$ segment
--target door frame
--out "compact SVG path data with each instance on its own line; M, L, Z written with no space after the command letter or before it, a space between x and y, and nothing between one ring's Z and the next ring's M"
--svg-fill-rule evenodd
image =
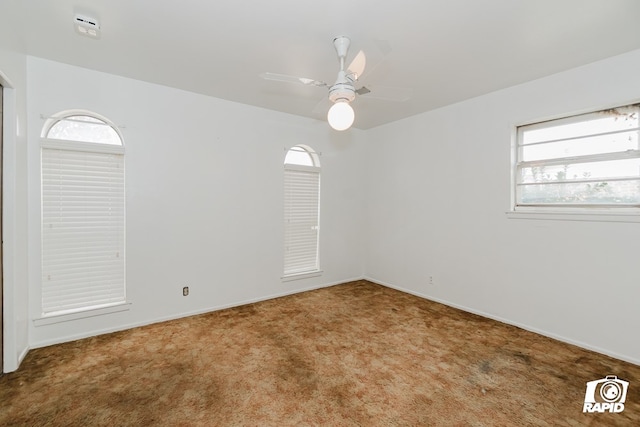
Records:
M2 94L2 153L1 182L2 211L0 218L2 225L2 240L1 263L2 287L0 297L2 308L2 337L0 374L15 371L26 354L28 348L20 349L20 347L28 347L28 338L24 337L24 330L19 340L16 319L16 305L11 303L15 298L15 256L16 252L15 243L15 212L16 192L15 179L16 173L15 164L17 141L19 137L17 130L16 87L0 68L0 83L3 87Z
M4 371L4 299L4 295L3 260L4 256L3 219L4 206L3 201L4 185L3 174L4 170L3 153L4 114L4 88L0 80L0 376Z

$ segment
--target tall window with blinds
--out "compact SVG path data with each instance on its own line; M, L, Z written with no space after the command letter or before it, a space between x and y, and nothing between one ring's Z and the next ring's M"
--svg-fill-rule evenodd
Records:
M89 115L78 114L64 116L50 121L44 128L41 151L42 177L42 316L59 315L112 306L125 303L125 231L124 148L121 138L115 128L105 120Z
M284 171L284 277L290 277L319 271L318 247L319 243L319 212L320 190L320 166L317 154L307 146L295 146L288 151L285 158Z
M640 104L636 104L522 126L517 129L517 155L515 173L515 208L572 208L637 209L640 205Z

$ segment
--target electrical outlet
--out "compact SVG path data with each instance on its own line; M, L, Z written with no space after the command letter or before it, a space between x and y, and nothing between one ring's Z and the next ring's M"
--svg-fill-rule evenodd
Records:
M190 287L186 286L184 287L183 288L183 296L188 296L189 294L189 288Z

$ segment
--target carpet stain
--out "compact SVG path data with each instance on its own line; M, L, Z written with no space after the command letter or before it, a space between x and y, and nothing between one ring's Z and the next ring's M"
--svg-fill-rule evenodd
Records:
M359 281L267 301L34 350L28 354L19 371L0 377L0 425L12 426L368 426L524 426L640 425L640 367L365 281ZM586 382L614 374L630 383L625 411L618 414L582 414Z
M482 373L486 374L492 371L491 365L490 362L485 360L486 361L482 361L479 367L479 368Z

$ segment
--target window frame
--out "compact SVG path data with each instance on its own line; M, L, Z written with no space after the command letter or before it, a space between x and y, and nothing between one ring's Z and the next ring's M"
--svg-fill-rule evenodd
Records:
M523 155L523 150L526 145L521 143L523 131L541 129L557 125L564 125L586 121L585 116L594 116L599 113L618 108L635 107L640 111L640 105L637 101L606 108L596 109L515 125L512 132L511 180L510 189L510 209L507 213L507 218L595 221L630 222L640 222L640 204L631 204L625 205L589 203L582 204L540 203L519 203L518 188L520 178L521 168L534 164L542 164L549 166L580 163L580 161L587 161L596 162L600 161L634 159L640 158L640 149L587 155L578 155L564 158L544 160L520 161ZM640 135L640 131L636 129Z
M285 150L284 177L284 214L283 218L284 222L283 251L283 270L282 281L288 281L314 277L321 275L322 271L320 267L320 220L321 186L321 168L319 160L319 154L310 147L303 145L297 145ZM287 188L288 172L308 173L317 175L317 186L315 191L317 191L317 203L315 232L315 267L297 271L287 270L287 223L288 219L287 204ZM303 151L310 157L313 166L293 163L286 163L287 156L291 150L298 150Z
M126 272L126 193L125 152L124 139L118 127L109 120L93 112L77 110L68 110L49 117L43 126L39 145L40 169L40 196L41 212L39 220L41 231L40 265L42 270L40 275L39 316L34 319L34 325L39 326L129 310L130 303L127 299ZM45 193L44 184L44 167L42 163L45 155L45 150L54 150L81 153L113 155L121 157L116 163L123 169L120 173L122 180L121 194L122 200L122 217L121 232L122 240L119 246L122 248L120 255L122 272L122 287L120 291L122 296L118 301L100 304L88 304L82 307L52 311L46 311L44 303L44 278L45 270L44 266L45 260L44 252L45 224L44 208L45 204L43 197ZM85 116L99 121L113 129L119 138L120 144L82 141L53 138L48 137L52 128L61 121L74 116Z

